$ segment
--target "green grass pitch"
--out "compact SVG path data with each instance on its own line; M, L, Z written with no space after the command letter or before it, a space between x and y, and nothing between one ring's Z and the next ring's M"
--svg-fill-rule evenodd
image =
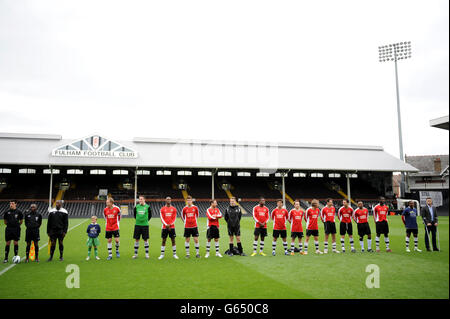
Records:
M65 238L65 260L48 263L47 246L40 250L40 263L21 263L11 268L11 264L0 264L0 273L8 267L0 276L0 298L80 298L84 299L103 298L184 298L195 299L218 298L342 298L346 299L365 298L449 298L449 246L448 217L440 217L440 238L441 252L426 252L424 242L424 228L419 229L419 246L424 252L405 253L404 227L399 216L391 216L389 220L391 233L390 237L392 253L385 253L383 237L381 241L381 253L361 253L357 235L355 243L358 253L315 255L310 245L310 255L284 256L281 241L277 244L277 256L271 256L271 236L265 239L265 251L268 256L242 257L238 256L218 258L213 253L209 259L204 258L206 237L205 232L206 219L199 219L200 229L201 259L193 258L194 248L191 242L191 259L185 259L183 225L179 218L176 224L178 254L179 260L173 260L169 240L165 259L158 260L161 242L160 235L161 224L159 218L152 218L150 229L150 260L145 260L142 241L139 259L132 260L134 219L124 218L121 222L121 257L108 261L103 219L98 222L102 228L99 252L101 259L87 261L86 230L88 219L71 219L69 227L74 227ZM254 221L250 218L242 218L241 229L244 250L249 256L252 249ZM367 289L365 282L368 275L365 267L373 263L380 267L380 288ZM66 288L66 266L70 264L77 264L80 270L80 288ZM222 254L228 247L228 239L225 222L221 221L221 231L220 250ZM4 224L0 228L0 258L4 253ZM41 229L41 246L48 242L45 221ZM20 244L20 256L25 255L24 230L23 226ZM320 229L321 235L320 249L323 250L323 225ZM371 220L371 230L376 229ZM271 234L272 223L268 227ZM345 240L349 251L348 239Z

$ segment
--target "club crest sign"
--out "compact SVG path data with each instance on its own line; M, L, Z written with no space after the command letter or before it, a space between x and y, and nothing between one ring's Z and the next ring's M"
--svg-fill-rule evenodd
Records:
M64 145L57 148L52 151L52 156L61 157L79 157L102 158L128 158L130 159L137 158L137 152L121 144L98 135L93 135L77 140L69 144Z

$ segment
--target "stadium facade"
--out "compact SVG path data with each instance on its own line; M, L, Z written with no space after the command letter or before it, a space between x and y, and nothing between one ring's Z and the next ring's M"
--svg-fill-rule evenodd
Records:
M213 198L226 200L230 196L238 197L243 208L248 210L260 195L273 200L282 196L287 206L292 205L292 198L300 198L305 207L312 198L322 199L329 197L340 199L347 197L353 200L360 198L375 200L380 194L392 198L392 172L418 172L416 168L387 153L379 146L297 144L293 143L275 143L143 138L137 137L129 141L116 141L97 134L73 140L57 135L0 133L0 204L12 198L20 200L41 202L43 207L52 203L56 199L63 199L83 211L82 203L90 202L90 211L101 204L96 204L105 192L120 200L123 205L132 205L137 194L143 193L157 203L167 194L181 205L188 194L196 198L198 203Z

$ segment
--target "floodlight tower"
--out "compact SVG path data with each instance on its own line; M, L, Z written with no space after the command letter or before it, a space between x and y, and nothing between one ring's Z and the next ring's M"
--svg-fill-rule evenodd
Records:
M404 161L403 145L402 132L401 120L400 101L399 92L398 75L397 60L407 59L411 58L411 40L406 42L402 42L380 46L378 47L379 53L379 62L387 62L394 61L395 69L396 93L397 102L398 128L399 145L400 159ZM403 171L401 175L400 192L400 196L403 197L405 190L405 180Z

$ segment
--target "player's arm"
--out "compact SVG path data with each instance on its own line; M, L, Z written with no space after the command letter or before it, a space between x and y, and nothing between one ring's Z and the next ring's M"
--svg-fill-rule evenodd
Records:
M89 233L89 232L91 225L88 225L87 228L86 233L90 234Z
M340 207L337 214L338 215L338 219L341 220L341 213L342 207Z
M224 218L227 223L229 219L229 209L227 208L225 209Z
M148 220L149 222L152 217L152 211L150 205L148 208Z
M325 219L324 207L325 208L324 206L321 210L320 215L322 222L325 222L326 217Z
M18 215L19 215L20 225L22 225L24 217L23 213L20 211Z
M183 224L185 221L185 207L184 209L183 207L182 212L180 216L181 220L182 218Z
M7 219L6 214L7 216L6 211L3 216L5 226L6 224L7 226Z
M209 210L209 207L206 212L207 217L210 219L216 219L216 218L212 216Z
M52 214L49 212L47 224L47 233L48 235L51 228L52 224Z
M266 214L266 218L264 222L263 221L262 226L268 222L270 218L269 212L267 210Z
M68 215L68 213L66 213L62 216L64 216L63 220L64 226L63 230L64 236L67 232L68 228L68 222L69 224L68 218L69 220Z
M38 224L40 228L42 224L42 216L40 213L38 216Z
M134 214L134 218L136 219L137 214L137 210L136 205L133 210Z
M160 211L160 218L164 226L167 228L168 224L169 223L165 223L167 222L165 221L163 216L162 209Z
M216 219L224 217L223 216L221 212L219 208L219 211L218 209L219 213L220 214L216 215Z
M240 221L242 216L242 212L240 207L237 209L239 209L238 216L238 220Z

